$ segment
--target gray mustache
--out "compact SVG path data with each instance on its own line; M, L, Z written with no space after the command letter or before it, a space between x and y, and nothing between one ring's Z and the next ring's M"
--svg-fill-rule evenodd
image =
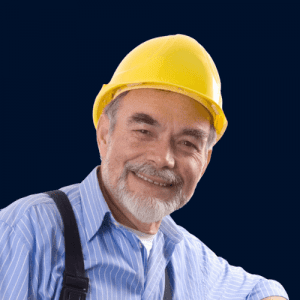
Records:
M177 185L181 183L181 180L172 173L169 173L172 171L165 170L163 174L161 173L163 172L158 172L154 169L151 167L147 165L144 165L140 166L131 166L133 167L129 170L137 174L138 173L140 172L146 175L158 177L159 178L166 182L168 182L168 184Z

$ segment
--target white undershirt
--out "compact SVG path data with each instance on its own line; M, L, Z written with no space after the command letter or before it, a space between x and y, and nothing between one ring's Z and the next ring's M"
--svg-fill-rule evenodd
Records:
M138 237L145 247L147 251L147 258L149 258L150 252L152 248L153 244L153 241L156 235L157 234L147 234L131 228L126 226L122 224L119 225L122 226L126 228L130 231L132 232Z

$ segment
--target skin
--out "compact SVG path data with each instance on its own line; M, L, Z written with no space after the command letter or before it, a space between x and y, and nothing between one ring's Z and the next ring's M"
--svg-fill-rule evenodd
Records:
M270 297L264 298L261 300L288 300L286 298L278 296L272 296Z
M193 195L196 187L204 173L211 159L212 149L205 153L206 140L199 144L193 137L185 136L176 136L184 126L203 129L209 135L211 115L205 107L190 97L176 93L144 88L132 90L123 98L118 112L115 130L110 137L109 132L109 118L103 113L99 120L97 130L97 141L102 160L97 176L102 193L114 217L119 223L144 233L151 234L156 234L163 218L187 204ZM126 125L126 121L134 112L143 112L149 114L161 124L163 128L158 128L145 124ZM137 177L132 171L139 173L153 180L173 183L172 187L164 188L149 183ZM148 130L142 132L135 130ZM193 143L197 148L192 147Z

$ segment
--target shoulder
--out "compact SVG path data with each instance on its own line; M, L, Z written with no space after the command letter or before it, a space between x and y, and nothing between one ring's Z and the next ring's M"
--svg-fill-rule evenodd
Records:
M187 247L192 247L192 248L197 250L198 251L200 249L204 249L204 250L208 249L206 245L197 237L188 231L183 227L179 225L176 224L177 228L183 236L183 240L182 241L184 246Z
M172 241L176 246L176 252L178 252L178 255L192 255L192 257L196 257L201 260L206 260L212 257L216 258L215 253L210 249L197 237L188 231L183 227L177 224L170 215L169 215L164 218L160 228L163 234Z
M177 225L178 230L182 233L183 237L182 243L178 243L184 252L188 253L198 260L201 265L207 268L209 264L215 264L223 260L223 258L219 257L204 243L197 237L189 232L184 228L181 226Z
M179 243L181 250L181 255L192 258L193 262L200 267L205 277L209 277L215 274L223 274L226 270L233 274L237 276L244 276L245 274L250 277L255 275L246 272L242 267L230 265L228 261L224 258L218 255L212 250L202 241L196 236L192 234L182 227L177 225L177 227L184 236L182 243ZM261 279L261 276L257 276L256 279Z
M43 192L43 193L34 194L18 199L0 211L0 225L5 228L9 235L21 237L26 245L30 248L37 236L40 236L52 230L52 228L61 229L63 226L61 216L53 199L48 195ZM73 208L80 202L79 191L79 184L75 184L58 189L67 194ZM1 233L0 235L0 241L1 239Z

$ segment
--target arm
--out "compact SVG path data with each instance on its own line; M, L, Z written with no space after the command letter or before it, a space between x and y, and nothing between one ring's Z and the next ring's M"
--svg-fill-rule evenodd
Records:
M29 256L29 252L20 236L17 235L14 229L4 222L0 220L0 299L12 299L19 300L28 299L28 288L30 280L29 273L29 262L30 258Z
M261 299L263 300L288 300L286 298L278 296L271 296L269 297Z

